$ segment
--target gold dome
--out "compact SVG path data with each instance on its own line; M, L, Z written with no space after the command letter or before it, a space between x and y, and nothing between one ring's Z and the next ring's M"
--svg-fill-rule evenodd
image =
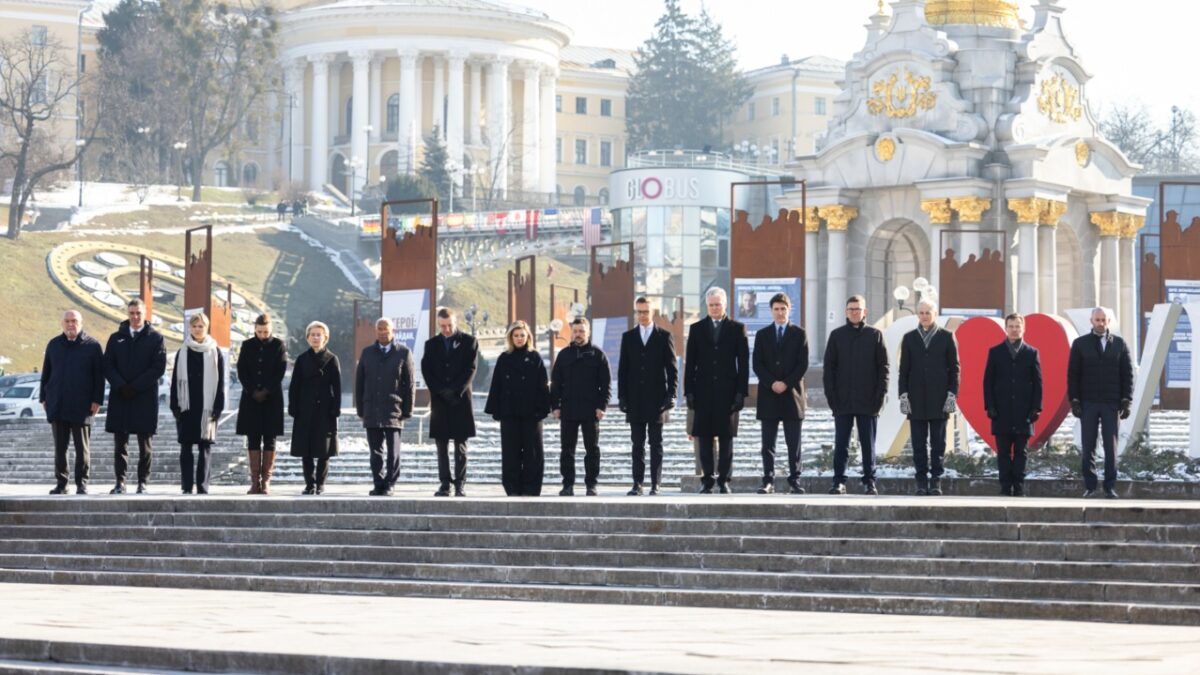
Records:
M1019 9L1017 3L1011 0L928 0L925 10L927 22L933 26L960 25L970 25L1020 29Z

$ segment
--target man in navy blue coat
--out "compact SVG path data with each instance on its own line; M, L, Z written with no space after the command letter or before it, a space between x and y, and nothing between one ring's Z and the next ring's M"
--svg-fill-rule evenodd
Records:
M1024 496L1023 485L1026 462L1026 446L1042 410L1042 378L1038 350L1024 342L1025 321L1022 315L1014 313L1005 318L1006 340L989 351L983 382L985 406L997 444L997 458L1002 495Z
M147 321L144 301L136 298L127 303L128 317L109 338L105 350L106 376L111 387L109 407L106 422L106 431L114 434L115 453L115 484L111 494L125 494L125 480L128 463L127 445L131 434L136 435L139 449L137 493L145 493L151 467L152 437L157 431L159 412L158 386L166 366L166 356L163 337Z
M90 467L90 432L93 419L103 401L104 391L104 372L103 357L99 342L82 331L82 315L78 311L70 310L65 313L62 320L63 333L50 340L46 348L42 370L39 397L51 426L54 440L56 486L49 494L66 494L69 475L67 460L68 443L73 439L75 450L75 481L78 494L86 494Z

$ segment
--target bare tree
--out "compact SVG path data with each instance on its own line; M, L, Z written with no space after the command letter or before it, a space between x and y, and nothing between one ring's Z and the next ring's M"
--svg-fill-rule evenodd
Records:
M1145 105L1127 104L1118 104L1109 108L1099 125L1101 133L1120 148L1131 161L1143 165L1148 172L1175 174L1193 172L1200 168L1200 152L1197 147L1198 135L1196 116L1189 110L1172 106L1170 125L1164 129L1156 125L1149 110Z
M94 136L95 124L84 118L81 99L84 95L83 76L74 65L75 55L54 37L27 30L0 40L0 163L7 164L13 178L7 235L11 239L18 239L30 197L41 181L74 166ZM72 127L76 130L73 135L65 132Z

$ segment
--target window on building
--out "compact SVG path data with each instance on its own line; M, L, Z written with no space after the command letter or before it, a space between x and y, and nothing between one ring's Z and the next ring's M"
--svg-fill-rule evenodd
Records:
M256 119L252 117L248 117L245 121L245 126L244 131L246 139L252 142L258 142L258 124Z
M600 141L600 166L605 167L612 167L612 143L609 141Z
M252 163L248 163L243 167L242 176L242 185L247 186L256 186L258 175L258 168L256 164Z
M814 113L818 115L826 115L826 99L823 97L816 97L814 100Z
M345 106L345 135L350 136L352 132L353 108L353 96L347 99Z
M563 140L560 136L560 138L556 138L556 163L561 164L563 161Z
M600 115L603 117L612 117L612 99L600 99Z
M583 165L587 165L587 141L583 139L578 139L575 143L575 164Z
M36 25L31 27L31 43L35 46L45 46L47 41L47 27L42 25Z
M86 54L80 54L79 59L79 72L86 72Z
M575 206L584 206L586 199L586 189L582 186L578 186L574 189L573 200Z
M598 200L601 205L608 205L609 203L610 193L608 188L601 188L598 193Z
M555 95L555 110L558 114L562 112L562 95Z
M398 129L399 103L399 94L394 94L389 97L387 102L386 133L397 133Z
M48 74L43 72L35 82L32 91L32 99L34 104L41 105L46 103L48 99Z
M587 97L575 97L575 110L576 114L580 114L587 115Z
M755 102L752 101L747 104L747 120L752 121L756 119L756 109Z
M781 113L781 103L779 97L774 97L772 100L771 110L772 112L772 116L779 116Z

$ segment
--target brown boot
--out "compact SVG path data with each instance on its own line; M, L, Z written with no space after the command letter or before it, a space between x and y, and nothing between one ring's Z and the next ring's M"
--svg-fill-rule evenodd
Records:
M248 451L249 459L249 466L251 478L251 486L247 494L254 495L262 493L261 485L262 475L262 451L252 449Z
M269 484L271 479L276 457L276 451L263 451L261 460L260 485L260 494L269 494Z

